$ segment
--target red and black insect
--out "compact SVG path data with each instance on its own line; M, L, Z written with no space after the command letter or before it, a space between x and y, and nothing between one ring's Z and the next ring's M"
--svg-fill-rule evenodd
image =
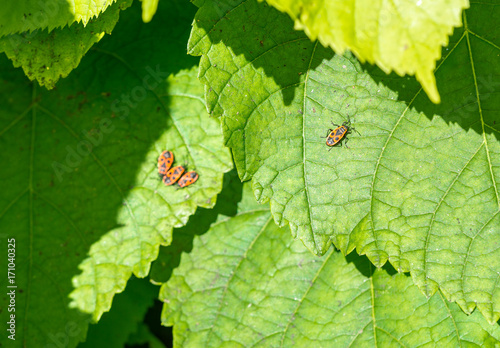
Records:
M181 176L184 173L185 169L183 166L175 166L166 172L165 176L163 178L163 183L168 186L174 184Z
M182 188L190 185L197 181L197 180L199 176L195 171L189 171L181 177L178 183L178 185Z
M356 131L359 135L360 133L352 126L349 117L348 120L341 125L338 125L333 123L331 124L337 127L334 129L329 129L326 138L326 145L330 147L329 152L335 145L340 144L342 147L342 139L345 138L345 144L348 149L347 142L348 140L347 135L353 133L350 131Z
M174 156L172 152L166 150L161 153L158 159L158 172L160 176L164 176L170 168L171 167L174 160Z

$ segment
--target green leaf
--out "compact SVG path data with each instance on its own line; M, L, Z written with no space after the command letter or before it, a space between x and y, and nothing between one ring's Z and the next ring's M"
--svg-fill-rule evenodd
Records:
M158 5L158 1L160 0L141 0L142 2L142 18L145 23L147 23L151 21L153 17L156 12Z
M269 201L274 220L282 227L289 222L293 236L300 238L315 254L324 254L333 242L345 255L356 248L360 254L366 254L377 267L389 260L398 271L410 272L416 284L430 297L439 287L448 298L457 302L469 314L476 304L491 324L500 318L500 237L497 232L500 228L499 172L500 146L498 139L500 100L494 96L500 92L500 85L494 78L500 74L498 50L499 27L484 18L499 14L500 8L483 3L474 3L464 16L464 29L456 31L436 70L437 82L443 98L441 106L430 103L415 79L386 75L377 68L361 64L349 54L339 56L294 30L288 17L263 4L250 1L224 3L205 1L197 14L189 45L190 52L202 55L199 76L206 85L205 94L210 113L221 117L226 145L231 147L240 178L252 181L253 192L261 203ZM357 131L347 136L349 148L337 146L328 151L324 139L333 123L341 124L350 118Z
M110 309L113 296L124 289L126 282L132 273L141 278L148 275L151 262L157 258L160 245L170 245L172 228L183 226L198 207L212 208L216 201L216 196L221 190L223 173L231 170L231 158L229 152L222 145L222 136L219 122L206 113L202 97L203 87L196 78L196 67L188 72L181 72L167 79L169 89L155 95L163 106L168 108L170 128L158 138L139 171L135 187L129 191L123 208L118 212L117 227L106 233L98 242L93 244L89 253L89 257L80 264L83 273L73 279L74 290L70 295L73 301L70 305L93 315L94 320L98 321L102 313ZM187 170L196 170L200 177L195 185L178 190L174 187L165 187L162 181L158 179L156 160L164 149L172 150L177 161L176 165L186 165Z
M127 0L115 3L99 17L84 26L83 23L76 23L72 26L53 30L42 30L29 33L15 34L0 38L0 52L4 52L12 60L15 67L22 67L28 77L32 80L37 80L39 84L50 89L54 87L59 78L68 76L71 71L77 67L81 59L94 44L102 39L105 33L110 34L119 18L119 11L131 6L132 0Z
M90 127L90 123L77 127L71 117L65 123L58 117L77 108L77 101L71 101L64 106L55 102L57 93L42 94L37 87L27 83L22 71L13 69L11 62L2 56L0 60L0 143L1 149L0 162L4 164L0 170L0 231L1 244L6 248L8 242L15 245L15 284L7 284L7 274L0 279L0 285L4 290L9 285L15 285L15 302L14 313L7 311L10 300L5 290L0 298L0 319L4 324L11 320L10 314L15 314L15 343L6 337L5 332L0 341L5 345L13 343L28 347L41 347L48 345L73 347L85 338L89 317L68 308L67 296L71 290L71 276L77 271L76 267L87 251L92 239L91 229L97 230L113 222L96 214L96 221L85 220L85 213L93 212L92 205L112 212L112 204L119 204L115 199L97 203L95 190L105 190L109 183L106 177L91 187L81 186L89 173L84 171L82 175L67 175L65 181L58 181L50 164L57 160L64 159L67 154L66 146L71 146L74 152L77 142L70 142L78 131ZM0 268L7 270L7 257L1 257ZM91 176L99 177L95 169L90 171Z
M150 277L153 283L160 284L168 280L173 269L178 266L180 260L180 256L183 251L187 252L191 250L193 237L206 232L210 226L218 217L233 216L236 214L236 207L241 198L242 192L242 184L237 175L236 170L232 170L224 175L223 189L217 197L217 202L213 208L209 209L199 208L194 215L190 217L188 223L184 226L174 230L173 239L171 245L165 247L161 247L158 257L154 262L151 268Z
M448 45L448 36L452 34L454 28L462 26L461 15L463 10L469 7L469 0L412 1L390 2L355 1L323 1L319 2L287 0L265 0L279 10L289 14L294 21L296 29L303 29L311 40L318 40L325 46L329 46L339 55L350 49L361 62L375 63L386 73L393 71L402 76L406 74L415 75L430 99L438 104L440 100L434 75L435 64L441 57L442 46Z
M58 27L62 28L75 22L82 22L84 26L93 18L97 16L103 12L117 0L103 0L98 2L87 0L77 0L70 2L58 0L47 0L43 1L33 0L21 0L19 1L9 1L4 3L0 12L0 37L10 34L36 30L37 29L48 29L49 32Z
M123 348L128 340L129 336L137 332L142 325L142 322L149 308L153 306L154 301L157 296L159 288L151 284L145 280L139 280L133 277L128 283L124 292L116 296L112 309L109 313L105 313L99 323L94 325L90 325L86 341L78 346L80 348L105 347L114 348Z
M422 295L409 277L403 274L390 275L384 268L375 270L367 259L353 254L346 258L339 252L331 250L321 258L311 255L299 241L293 241L287 228L279 229L273 222L270 212L265 210L251 210L214 224L208 233L195 238L193 251L182 255L181 264L169 281L162 286L160 297L165 302L162 317L164 325L174 325L174 347L302 347L311 346L340 347L436 346L443 347L470 346L492 346L500 344L500 325L490 326L478 312L467 317L456 304L449 304L439 292L429 298Z
M109 231L118 229L125 219L122 214L138 212L121 210L135 205L131 191L138 192L143 178L146 187L157 186L159 196L172 189L176 198L181 193L197 195L211 175L202 175L196 184L184 191L166 187L158 181L155 152L170 144L163 139L164 132L172 129L171 107L179 107L181 97L171 100L168 91L173 92L186 85L169 86L166 80L169 75L183 71L180 76L191 77L185 73L197 64L198 58L186 57L186 44L195 8L188 4L180 15L172 9L176 2L162 2L153 22L144 27L139 3L123 13L113 35L102 41L84 57L80 65L68 78L60 81L56 89L49 91L28 82L22 71L14 68L5 56L0 57L0 163L5 164L0 167L0 244L7 248L7 239L16 238L16 342L28 347L62 346L73 347L85 338L90 316L68 308L72 277L81 272L77 266L87 257L90 247ZM0 297L0 321L7 324L9 299L5 290ZM0 257L0 269L7 270L7 257ZM0 287L6 290L7 274L0 278ZM152 201L146 205L159 214L169 214L153 207ZM188 104L204 109L203 103L194 101ZM4 331L1 342L10 342ZM171 34L167 37L160 31L160 27ZM192 136L198 136L199 128L194 128ZM184 161L179 151L177 161ZM206 169L193 167L201 173ZM198 163L187 161L191 166Z

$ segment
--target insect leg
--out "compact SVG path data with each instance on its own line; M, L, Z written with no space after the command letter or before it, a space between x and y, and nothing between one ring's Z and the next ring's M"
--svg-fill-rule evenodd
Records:
M319 138L328 138L328 136L332 131L332 129L329 129L326 136L324 137L319 136L321 137Z

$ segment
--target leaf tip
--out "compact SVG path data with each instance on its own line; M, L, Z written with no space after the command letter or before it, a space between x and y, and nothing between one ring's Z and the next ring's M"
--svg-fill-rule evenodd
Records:
M422 87L431 101L435 104L439 104L441 101L439 93L437 88L435 76L432 71L425 71L421 72L417 71L416 76L417 80L421 83Z
M494 304L490 303L477 303L477 306L482 315L484 316L490 325L495 325L500 319L500 312L494 310Z

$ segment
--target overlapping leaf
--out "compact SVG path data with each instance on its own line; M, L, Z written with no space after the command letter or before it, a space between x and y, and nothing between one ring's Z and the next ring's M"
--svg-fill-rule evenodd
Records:
M145 23L150 22L154 15L157 9L159 0L142 0L142 16L143 20Z
M73 1L53 0L40 1L36 0L20 0L18 1L5 1L0 11L0 37L5 35L30 31L41 29L47 29L51 31L55 28L72 24L74 22L81 22L85 25L93 18L103 12L117 0L103 0L99 1L93 0L77 0Z
M101 39L105 33L110 34L118 20L120 11L131 5L132 0L124 0L114 4L98 18L92 20L86 26L82 23L76 23L72 26L51 30L40 30L5 36L0 38L0 52L4 52L12 60L15 67L22 67L28 77L32 80L37 80L40 85L45 86L49 89L53 88L56 82L62 77L66 77L80 63L81 59L93 45Z
M304 347L308 346L343 347L387 347L392 346L419 347L494 346L500 344L500 325L490 326L478 312L468 316L461 311L458 305L448 303L439 292L428 299L421 294L410 278L403 274L390 275L385 269L375 270L367 259L353 254L346 258L339 252L331 250L321 258L314 257L299 241L293 241L287 228L277 228L268 210L243 207L238 215L213 225L208 233L195 238L193 251L182 255L181 264L169 281L163 285L160 296L164 302L163 319L164 325L174 325L174 347Z
M441 56L441 49L448 44L448 38L452 33L454 28L462 25L461 20L462 10L469 7L469 0L410 1L388 2L358 1L325 1L313 2L305 0L267 0L268 3L291 16L297 29L303 29L312 40L318 39L324 46L332 47L337 53L341 54L348 50L355 53L358 59L376 64L387 73L394 71L401 75L408 74L416 76L431 100L438 103L440 99L434 75L435 63Z
M231 158L229 152L222 145L222 136L219 122L207 115L202 98L203 87L196 78L196 67L189 72L182 72L167 79L169 86L168 90L156 95L163 107L168 108L171 124L168 130L163 133L147 156L137 178L136 186L130 190L123 207L118 214L118 227L109 231L96 243L91 246L89 257L81 263L82 274L72 279L76 290L70 295L73 301L70 305L93 314L93 319L98 320L102 313L109 310L114 294L123 290L128 279L133 272L137 277L145 277L149 272L151 262L156 259L160 245L170 245L172 228L182 226L195 211L197 206L209 208L215 204L216 196L221 190L223 173L231 169ZM178 190L174 187L167 187L159 180L155 164L158 156L164 149L172 150L178 164L186 165L188 170L196 170L200 177L195 185Z
M356 248L379 267L388 260L400 271L410 271L416 284L430 297L439 287L448 298L458 302L468 314L476 305L492 324L500 318L500 243L499 196L498 192L499 170L498 113L500 102L495 96L500 89L496 76L500 75L498 28L489 18L499 12L498 6L475 2L464 16L464 30L458 30L445 50L436 74L443 101L438 107L430 103L415 80L387 76L380 70L361 64L350 55L339 56L294 30L289 19L268 6L251 1L232 1L224 3L205 1L198 12L190 40L190 53L202 55L199 78L206 84L205 94L210 112L222 118L226 143L232 150L240 177L245 180L251 179L256 197L262 202L270 201L271 211L276 222L282 226L289 222L293 234L317 254L324 254L332 242L346 254ZM339 124L350 118L360 134L350 134L348 147L336 147L328 151L323 138L333 122Z
M90 247L109 231L128 231L123 214L140 218L148 212L133 210L141 186L158 188L157 199L167 195L156 173L157 150L172 145L179 149L178 160L195 166L201 164L192 160L183 144L170 144L162 137L165 131L175 129L170 114L184 100L190 100L191 111L204 108L202 101L192 101L191 94L177 96L189 91L191 76L185 72L176 79L189 79L170 86L165 81L170 74L192 70L198 59L186 57L185 48L195 7L186 7L182 15L173 11L174 2L164 2L151 23L146 27L141 20L140 3L123 13L113 35L101 41L96 49L91 50L71 76L60 81L56 90L48 91L29 82L20 69L13 69L10 61L4 57L0 60L0 108L0 164L0 237L4 246L8 238L16 238L16 316L16 342L28 347L62 346L74 347L84 339L90 318L74 309L68 309L72 277L81 272L77 266L87 257ZM173 187L171 199L188 200L185 195L199 199L206 193L207 197L216 194L203 188L207 182L228 167L221 166L200 177L199 187L177 192ZM190 140L212 130L212 123L194 129L186 138ZM168 211L153 208L154 201L143 205L158 215L169 215ZM0 309L8 308L9 298L5 290L0 297ZM196 122L201 115L187 113L181 123ZM9 312L3 309L0 313L1 322L7 323ZM1 257L0 268L7 270L7 257ZM171 36L165 37L158 28L166 29L165 22ZM6 290L7 277L1 277L0 286ZM182 220L189 213L187 209L178 214ZM12 342L3 334L0 343ZM207 172L201 165L192 169ZM190 203L178 203L192 209ZM197 137L193 143L202 143ZM195 145L192 151L199 153ZM177 98L170 99L174 92ZM206 161L214 158L208 155Z

